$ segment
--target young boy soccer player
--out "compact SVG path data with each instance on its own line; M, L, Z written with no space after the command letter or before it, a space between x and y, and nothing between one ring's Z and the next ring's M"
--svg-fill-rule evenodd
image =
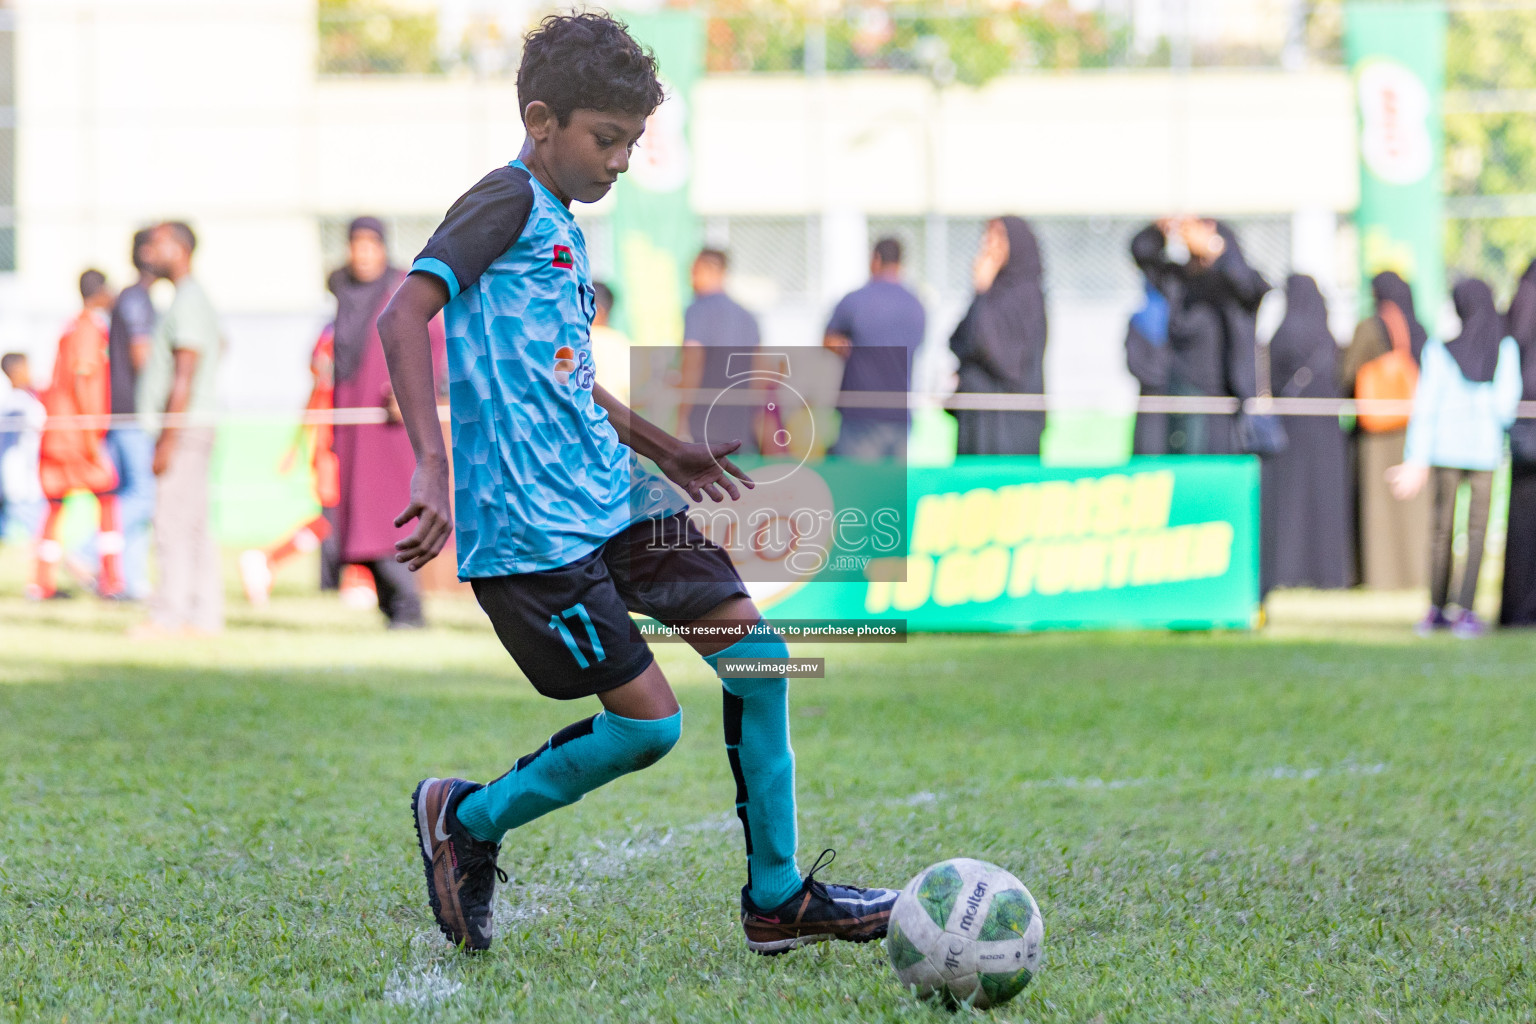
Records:
M599 698L604 710L558 731L490 784L430 777L416 786L413 807L431 907L445 936L470 950L486 949L491 942L496 860L505 833L665 756L679 738L682 716L673 692L629 616L631 608L674 627L709 621L734 628L723 638L689 640L714 668L722 658L785 658L785 641L762 622L727 555L685 519L685 502L637 462L644 454L695 501L740 497L734 478L752 484L727 457L740 443L685 444L637 416L595 383L589 334L596 303L582 234L568 209L571 201L596 202L611 188L662 97L654 58L606 15L550 16L527 38L517 83L527 137L519 159L488 174L453 205L379 321L393 385L416 455L410 502L396 524L417 523L398 547L398 559L417 571L438 553L455 521L459 566L508 651L539 692L555 699ZM726 747L746 842L748 880L740 899L748 948L769 955L825 938L865 942L884 936L896 891L825 884L797 870L793 753L789 745L787 679L722 679ZM448 339L455 498L450 506L448 463L437 418L427 324L443 309Z

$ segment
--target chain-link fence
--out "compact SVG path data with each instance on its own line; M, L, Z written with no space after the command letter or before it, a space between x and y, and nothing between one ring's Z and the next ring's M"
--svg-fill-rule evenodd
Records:
M814 216L764 216L742 215L709 217L705 225L705 243L729 253L732 276L769 302L820 298L820 219Z
M408 264L423 248L440 221L440 216L422 215L400 216L380 216L385 227L388 245L392 261L398 265ZM318 223L321 247L322 265L327 268L340 267L348 260L348 230L350 218L330 215L320 217Z

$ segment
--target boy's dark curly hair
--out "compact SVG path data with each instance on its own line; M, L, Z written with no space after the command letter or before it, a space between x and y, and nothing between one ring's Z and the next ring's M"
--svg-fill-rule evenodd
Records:
M548 16L526 38L517 80L519 105L524 112L532 101L542 101L551 108L563 128L573 111L579 108L648 115L658 107L664 98L654 55L629 36L626 26L601 11Z

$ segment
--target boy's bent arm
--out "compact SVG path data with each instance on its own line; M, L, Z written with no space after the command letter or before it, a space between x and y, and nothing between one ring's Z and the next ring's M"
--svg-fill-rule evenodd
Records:
M713 444L683 442L634 412L601 386L593 383L593 401L606 411L620 441L642 456L652 459L668 478L683 489L693 501L700 501L706 495L717 503L727 495L732 499L739 499L740 493L731 477L735 477L750 488L755 486L752 480L727 457L742 445L739 439Z
M418 522L410 536L396 543L396 561L408 564L410 571L418 571L442 550L453 527L448 456L439 422L430 323L449 300L446 284L431 275L416 273L408 275L378 319L378 328L390 375L392 388L418 464L411 479L410 502L394 521L398 528L415 518Z
M592 391L595 404L607 411L610 423L614 428L621 442L643 456L658 462L670 445L679 444L679 440L637 414L599 384L594 383Z

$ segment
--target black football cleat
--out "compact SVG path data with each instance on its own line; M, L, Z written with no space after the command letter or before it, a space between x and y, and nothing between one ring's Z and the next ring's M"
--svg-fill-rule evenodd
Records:
M899 894L897 890L862 888L825 883L813 878L817 870L833 862L835 851L824 850L808 873L800 890L777 907L765 910L754 905L745 887L742 892L742 922L748 948L762 955L777 955L806 944L831 940L865 943L885 937L891 911Z
M413 795L413 808L431 908L439 928L450 941L468 951L484 951L493 942L492 899L497 878L506 883L508 877L496 864L499 845L474 838L453 813L460 799L482 787L465 780L428 778L419 783Z

